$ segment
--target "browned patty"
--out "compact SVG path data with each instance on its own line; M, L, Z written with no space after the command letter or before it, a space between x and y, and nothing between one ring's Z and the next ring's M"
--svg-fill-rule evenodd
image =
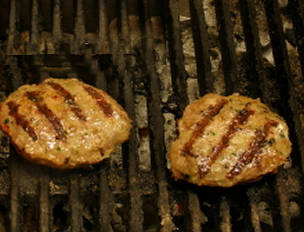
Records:
M131 121L126 113L116 101L103 91L83 83L75 79L53 79L51 78L38 85L24 85L8 96L6 100L0 104L0 125L3 131L8 135L20 154L29 160L59 168L73 168L79 166L96 163L108 157L115 147L128 139L131 127Z
M242 182L246 182L254 180L261 176L271 172L275 172L277 168L286 162L291 152L291 143L288 137L288 128L284 120L278 115L270 111L268 107L261 103L259 99L252 99L236 94L226 97L215 94L208 94L186 107L183 116L178 123L179 137L172 145L168 155L170 162L172 172L174 179L182 179L195 184L200 185L229 187Z

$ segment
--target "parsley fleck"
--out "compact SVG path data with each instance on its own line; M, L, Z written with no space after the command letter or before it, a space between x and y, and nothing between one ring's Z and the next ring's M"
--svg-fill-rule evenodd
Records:
M4 124L8 124L9 123L9 119L7 117L4 121Z
M70 105L73 104L73 100L72 99L68 99L64 101L66 102L65 103Z
M216 133L212 131L208 133L208 135L215 136L216 134Z
M59 147L56 148L57 151L61 151L61 148Z
M231 153L232 156L236 156L238 154L235 153Z

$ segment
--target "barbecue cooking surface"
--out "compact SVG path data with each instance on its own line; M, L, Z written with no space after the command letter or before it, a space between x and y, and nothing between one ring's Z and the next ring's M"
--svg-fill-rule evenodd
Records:
M64 171L51 169L26 162L14 152L5 136L1 135L0 166L0 225L8 231L161 231L252 231L256 232L281 231L288 232L303 231L303 168L304 146L303 105L304 101L303 74L303 0L273 1L225 0L133 1L77 0L73 1L45 0L1 0L0 5L0 30L5 35L1 35L0 70L0 95L3 99L23 84L39 84L46 78L76 78L107 92L126 110L134 125L128 142L114 151L109 159L84 169ZM284 165L276 175L269 175L257 182L226 189L199 187L173 180L167 167L167 152L171 144L176 138L176 123L187 105L200 97L211 92L227 96L235 92L255 99L259 97L270 109L283 117L288 125L293 146L290 162Z
M171 144L168 156L170 160L172 173L175 179L181 179L199 185L230 187L238 183L243 182L254 181L262 175L276 171L278 167L287 162L287 159L291 151L291 144L288 137L288 127L282 118L270 111L268 107L261 103L259 99L255 100L236 94L226 97L215 94L208 94L188 105L183 113L183 117L178 121L179 138Z
M3 131L7 133L13 143L21 155L34 162L48 165L59 168L72 168L83 165L87 165L96 163L108 157L118 144L122 143L128 138L131 127L131 122L126 113L118 103L103 91L83 83L75 79L54 79L50 78L38 85L24 85L10 95L5 101L1 103L0 112L0 124Z

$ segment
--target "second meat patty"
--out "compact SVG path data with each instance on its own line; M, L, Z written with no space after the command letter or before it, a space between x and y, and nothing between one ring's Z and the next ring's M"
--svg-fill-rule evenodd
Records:
M0 124L3 131L10 137L18 152L27 159L37 163L44 164L59 168L72 168L84 165L96 163L108 157L117 145L127 140L129 136L131 127L131 121L126 113L123 109L116 101L103 91L81 82L76 79L56 79L50 78L38 85L24 85L10 95L0 106Z
M173 176L176 179L182 179L195 184L200 185L229 187L241 182L246 182L254 180L263 175L277 170L277 168L286 162L291 151L291 143L288 137L288 128L284 120L278 115L270 111L268 107L261 103L259 99L252 99L236 94L226 97L215 94L208 94L203 97L190 104L185 110L182 119L178 122L179 138L172 144L169 154Z

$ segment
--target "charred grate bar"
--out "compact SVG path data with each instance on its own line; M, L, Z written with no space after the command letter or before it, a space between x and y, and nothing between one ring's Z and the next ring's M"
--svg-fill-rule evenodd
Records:
M135 1L78 0L74 1L45 0L11 0L7 28L0 30L8 32L6 41L0 41L0 54L5 62L0 62L0 72L4 78L0 80L0 98L26 83L37 83L50 76L64 78L75 77L106 91L124 106L135 124L129 142L117 148L110 159L86 169L61 171L28 163L15 154L14 149L9 147L6 139L1 135L0 164L4 166L0 173L0 217L10 221L9 226L1 225L7 231L196 231L285 231L303 231L303 177L304 161L303 60L303 0L275 1L223 0ZM291 161L275 175L266 177L256 183L225 189L202 188L171 180L167 166L166 153L176 134L175 125L186 105L207 92L226 94L237 92L253 97L260 97L274 110L286 118L294 146Z

